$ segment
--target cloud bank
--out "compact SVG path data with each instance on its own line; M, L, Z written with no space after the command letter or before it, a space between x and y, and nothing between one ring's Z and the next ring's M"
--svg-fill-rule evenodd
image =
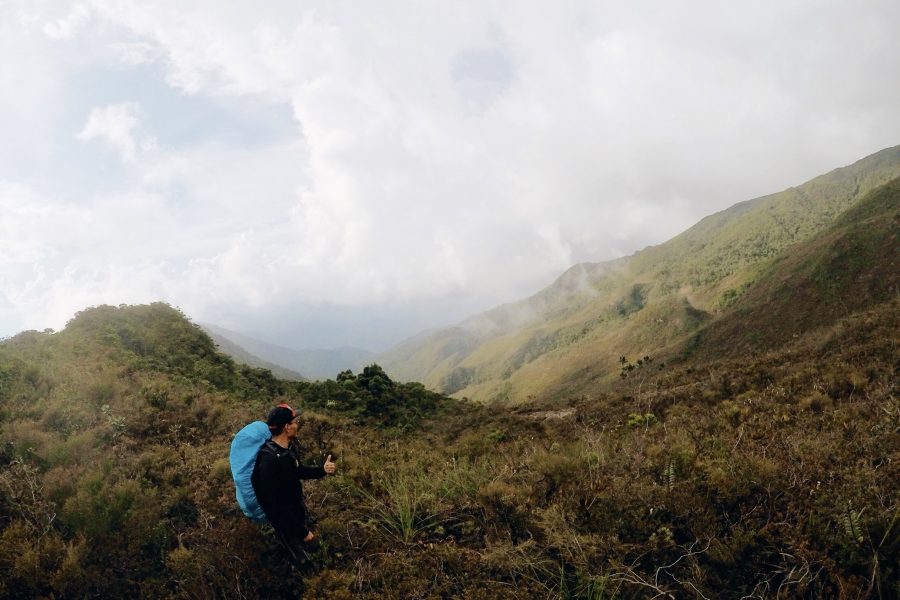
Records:
M900 14L896 3L758 3L744 7L713 2L570 3L566 7L505 2L352 5L330 2L269 2L264 10L239 3L93 0L77 3L6 2L0 10L0 49L13 58L0 69L0 126L10 133L0 141L0 335L26 328L60 327L75 311L92 304L167 300L193 317L296 346L354 343L380 348L423 326L447 324L473 312L532 293L575 262L607 260L668 239L703 216L741 200L782 189L900 140L896 108L900 103L900 45L893 30Z

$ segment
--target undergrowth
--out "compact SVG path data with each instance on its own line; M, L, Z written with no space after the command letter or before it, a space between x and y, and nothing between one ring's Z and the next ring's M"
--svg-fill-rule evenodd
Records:
M180 343L200 351L202 365L188 365L186 348L165 349L166 337L144 337L136 315L116 315L129 324L124 337L102 320L56 334L32 332L0 344L0 597L288 598L430 598L894 598L900 596L900 498L900 407L896 388L898 305L894 302L854 316L778 350L734 360L684 365L620 381L620 388L561 402L534 403L516 409L460 403L431 395L415 385L395 383L376 368L316 387L283 383L260 370L248 370L206 353L202 333L170 323ZM282 399L305 407L299 438L310 465L333 453L339 474L306 486L310 511L317 516L321 544L304 571L291 572L270 530L255 525L239 514L227 462L228 446L235 431Z

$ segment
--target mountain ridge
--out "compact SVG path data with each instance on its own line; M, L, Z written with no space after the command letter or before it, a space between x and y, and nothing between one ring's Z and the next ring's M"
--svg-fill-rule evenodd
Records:
M710 320L741 298L769 259L826 228L868 192L900 175L900 145L885 149L780 192L746 200L704 218L669 241L605 263L580 263L565 271L553 284L520 301L499 306L426 337L406 341L375 358L389 371L403 378L420 380L436 391L483 400L520 400L543 393L560 372L576 377L611 377L618 356L653 353L672 344ZM557 357L551 365L542 365L540 358L568 347L572 365ZM655 311L654 321L645 319Z
M288 380L301 380L306 379L303 375L293 370L263 359L250 352L224 334L217 327L206 324L199 325L214 341L219 351L231 357L236 361L249 366L268 369L277 377Z

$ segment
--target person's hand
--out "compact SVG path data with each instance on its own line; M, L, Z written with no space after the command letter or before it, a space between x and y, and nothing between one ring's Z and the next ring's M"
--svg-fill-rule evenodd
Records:
M309 531L307 535L303 540L305 542L312 542L315 538L316 537L314 532L310 531Z
M336 470L336 464L333 462L331 453L329 454L324 464L324 469L327 475L334 474Z

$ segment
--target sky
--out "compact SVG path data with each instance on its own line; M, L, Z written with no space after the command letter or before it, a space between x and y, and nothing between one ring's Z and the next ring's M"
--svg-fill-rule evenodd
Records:
M574 263L606 261L663 242L709 214L746 199L776 192L900 142L900 4L893 0L751 2L409 2L162 0L88 0L80 2L0 0L0 337L28 329L61 329L76 312L93 305L167 301L196 321L212 323L294 348L332 348L349 344L379 351L411 335L535 293Z

